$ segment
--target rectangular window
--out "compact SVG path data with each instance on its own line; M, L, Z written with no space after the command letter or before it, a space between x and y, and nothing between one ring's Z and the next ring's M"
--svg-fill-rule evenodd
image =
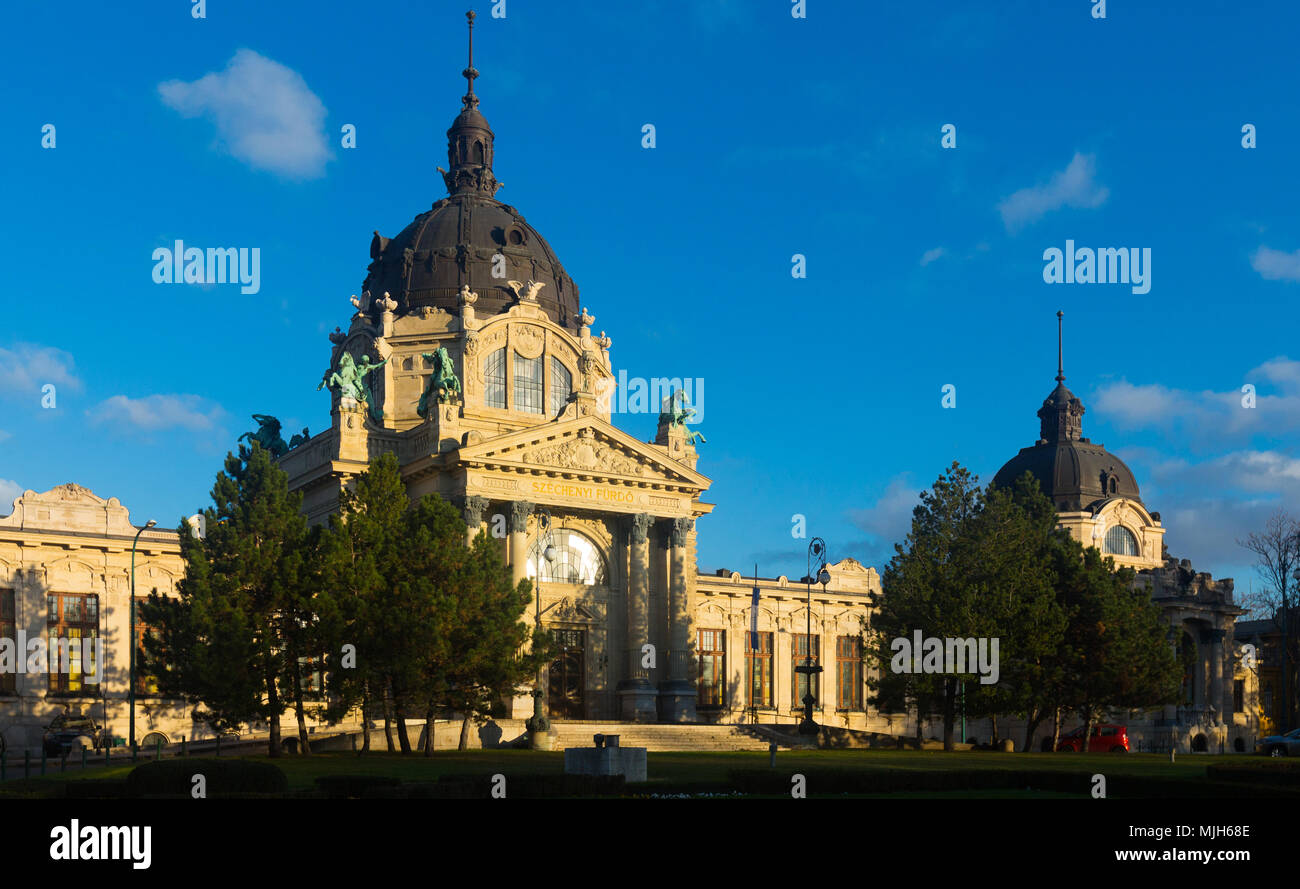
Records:
M718 708L723 706L726 700L725 645L725 630L701 629L698 631L699 671L697 706L701 708Z
M16 651L17 638L16 630L15 590L11 589L0 589L0 638L12 639L15 646L15 659L25 658L25 653ZM16 684L17 662L13 671L0 672L0 694L16 695Z
M863 710L862 695L863 684L861 639L857 636L841 636L837 638L836 655L836 671L838 687L838 707L843 710Z
M792 678L792 709L799 709L804 706L803 699L808 690L808 674L793 671L795 667L804 666L809 652L809 637L804 634L792 634L791 674ZM819 635L812 635L812 666L819 666ZM820 702L820 674L814 674L812 688L813 697Z
M552 356L551 361L550 404L550 413L552 417L558 416L568 403L572 387L572 374L558 359Z
M94 641L98 636L98 597L94 595L54 593L47 595L47 639L49 663L49 691L56 693L79 694L98 692L98 666L94 661Z
M751 633L746 632L747 698L747 707L773 707L773 634L769 632L758 632L759 647L756 652L752 647Z
M322 669L323 659L312 657L298 658L303 694L304 698L310 700L323 700L324 694L323 674Z
M135 642L136 648L135 659L135 690L137 695L152 696L158 694L157 676L146 675L143 669L143 655L145 637L155 632L153 627L142 622L142 611L141 604L146 601L148 597L136 596L135 601Z
M484 371L484 402L487 407L506 409L506 380L505 349L501 348L491 353L485 358Z
M1244 688L1245 684L1244 680L1234 680L1233 687L1233 713L1241 713L1245 711L1244 700Z
M514 379L514 410L543 414L543 371L542 356L532 359L528 359L515 352L513 369Z

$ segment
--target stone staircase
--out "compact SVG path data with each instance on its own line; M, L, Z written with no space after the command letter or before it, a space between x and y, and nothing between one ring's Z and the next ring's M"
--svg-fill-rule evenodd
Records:
M767 751L769 742L753 733L750 727L725 724L665 724L569 721L552 720L552 727L557 733L554 750L562 750L568 747L594 747L593 734L619 734L621 747L644 747L653 752L724 751Z

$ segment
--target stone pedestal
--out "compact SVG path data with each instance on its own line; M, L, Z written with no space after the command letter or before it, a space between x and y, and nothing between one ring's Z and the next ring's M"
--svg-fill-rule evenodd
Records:
M564 751L565 759L565 773L598 776L623 775L628 783L647 781L647 747L615 747L568 748Z
M674 680L670 679L661 684L658 694L659 720L668 723L691 723L697 720L696 702L697 696L696 690L690 682L683 680Z
M656 722L659 717L658 698L660 693L645 679L628 679L620 682L617 691L620 703L620 718L625 721L634 722Z

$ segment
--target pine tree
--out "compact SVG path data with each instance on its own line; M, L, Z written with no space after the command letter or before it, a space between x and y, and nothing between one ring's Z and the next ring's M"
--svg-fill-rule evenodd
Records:
M270 725L269 755L281 755L280 717L295 700L293 678L299 675L299 647L310 634L295 624L312 614L309 580L310 541L298 494L289 494L286 475L257 443L251 449L241 445L238 455L229 454L212 490L213 506L205 510L206 538L194 539L184 521L178 528L187 572L178 585L178 598L170 601L154 596L142 607L142 620L158 630L145 644L145 671L157 676L162 693L181 695L201 707L195 714L219 731L254 721L265 721Z

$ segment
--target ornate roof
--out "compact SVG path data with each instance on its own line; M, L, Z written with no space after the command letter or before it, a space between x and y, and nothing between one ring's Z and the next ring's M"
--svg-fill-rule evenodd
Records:
M460 111L448 131L448 169L439 168L449 193L390 240L375 232L370 251L372 261L362 288L377 299L387 292L408 312L425 305L456 312L461 285L467 285L480 296L475 310L485 316L501 312L521 299L511 281L526 293L529 281L544 285L535 292L537 304L558 324L577 330L578 289L545 239L512 207L493 197L501 185L493 173L494 133L478 108L479 100L473 89L478 73L472 62L473 13L469 13L470 35L470 63L463 73L469 85ZM494 256L504 257L504 269L494 267Z
M1058 365L1057 386L1047 397L1037 412L1040 422L1040 439L1033 445L1022 449L998 471L993 480L994 485L1009 487L1025 472L1030 472L1059 511L1081 511L1106 498L1124 497L1141 502L1139 488L1132 472L1123 461L1082 435L1083 403L1065 385L1058 339Z

